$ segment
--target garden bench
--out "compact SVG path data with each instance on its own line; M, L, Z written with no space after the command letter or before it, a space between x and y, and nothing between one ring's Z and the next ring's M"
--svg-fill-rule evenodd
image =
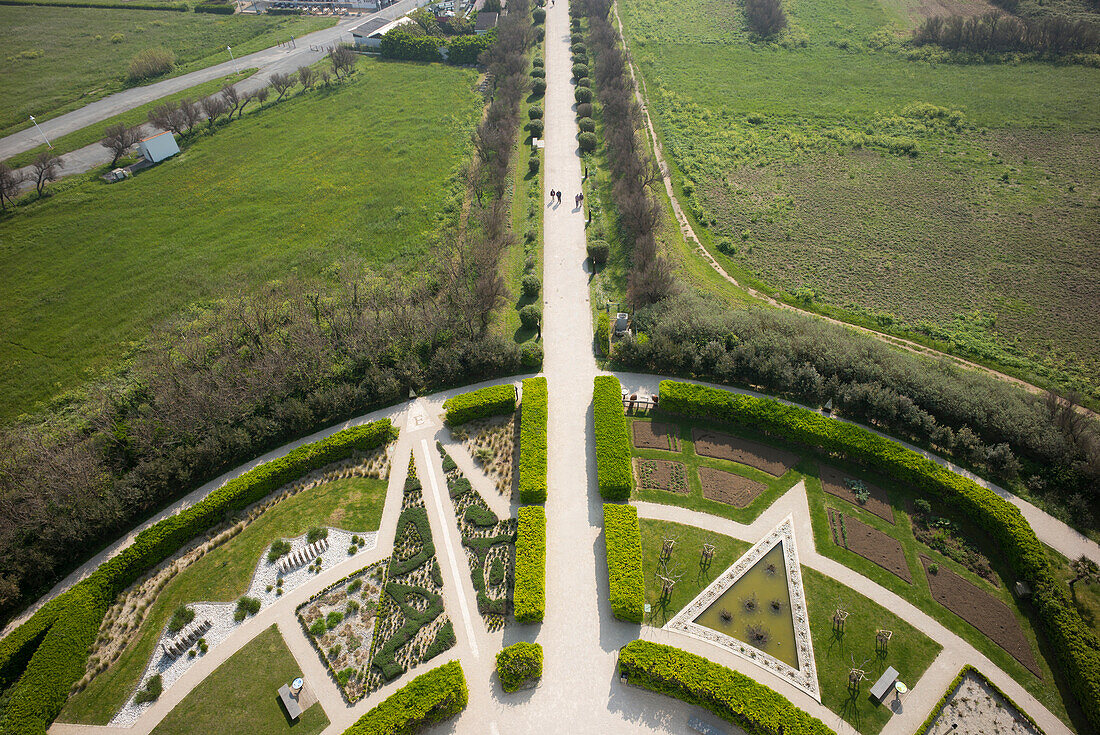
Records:
M692 716L689 720L689 727L696 731L705 735L724 735L724 732L709 724L697 717Z
M284 706L290 719L294 721L298 719L302 713L302 710L297 699L292 693L288 685L284 684L278 690L278 695Z
M892 667L888 667L884 673L878 679L870 691L871 697L876 701L880 703L887 694L892 688L897 679L899 672Z

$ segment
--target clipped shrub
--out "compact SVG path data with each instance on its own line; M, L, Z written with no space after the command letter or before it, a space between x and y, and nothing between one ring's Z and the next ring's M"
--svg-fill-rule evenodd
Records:
M468 687L459 661L452 661L417 677L364 715L353 725L344 731L344 735L399 735L416 732L430 725L438 723L455 716L466 708L468 701Z
M544 79L537 78L532 81L531 85L532 93L537 96L540 96L544 94L546 88L546 84Z
M539 119L543 118L544 114L543 108L538 105L532 105L528 110L528 115L530 119Z
M532 12L532 17L535 23L541 24L545 21L546 11L542 8L535 8Z
M453 426L460 425L473 420L495 415L502 415L514 412L516 407L516 390L512 384L491 386L461 394L448 399L443 404L447 411L446 422Z
M596 127L595 120L589 117L585 117L578 120L578 125L581 132L594 132Z
M129 80L135 82L159 76L169 72L175 67L175 55L169 50L161 46L140 51L130 61L127 75Z
M524 623L541 622L544 616L545 602L546 517L544 508L540 506L526 506L519 508L516 547L514 594L514 616L517 622Z
M573 78L578 79L589 76L589 69L586 63L575 63L572 67L572 74ZM585 102L589 100L581 100Z
M622 402L621 386L618 379L613 376L604 375L594 378L594 416L598 483L601 496L608 500L621 500L629 497L632 487L630 438Z
M528 304L521 308L519 314L522 326L527 329L535 329L541 321L542 316L541 309L537 304Z
M543 362L544 354L542 346L538 343L530 341L523 344L520 349L521 364L528 369L537 369L541 368Z
M572 56L571 60L573 64L588 65L588 60L586 54L582 53L576 53ZM587 74L584 74L580 76L587 76Z
M529 297L534 297L538 295L541 287L541 282L537 275L531 274L526 274L522 280L522 291L524 296Z
M467 523L480 527L493 527L500 521L493 511L476 504L472 504L465 510L464 517Z
M637 509L631 505L604 504L604 532L608 567L610 599L612 610L615 616L625 621L636 623L642 623L644 600L644 579L642 567L642 551Z
M498 677L505 692L517 692L525 682L541 678L543 666L543 650L540 644L521 641L502 649L496 656L496 670Z
M518 483L520 502L525 504L545 502L547 495L547 440L548 398L546 377L524 379L521 412L519 473Z
M579 119L588 117L592 117L593 111L592 103L581 103L577 105L577 115Z
M571 43L573 44L570 47L571 52L575 54L585 54L587 51L586 45L582 42Z
M591 88L579 87L575 89L574 95L577 102L582 103L590 103L592 99L592 93Z
M438 62L443 60L440 48L444 39L428 36L413 36L405 29L399 27L388 32L382 36L380 44L380 54L384 58L415 61Z
M592 132L583 132L578 135L578 141L580 149L584 152L591 152L595 150L598 144L598 140L596 134ZM578 91L584 91L586 88L578 88Z
M541 163L540 162L540 158L536 155L532 155L528 160L528 166L530 174L535 174L539 171Z
M609 254L609 246L607 242L603 240L594 240L587 245L587 250L588 256L595 265L604 265L607 261Z
M586 76L576 80L577 87L590 88L591 86L591 82L590 78Z
M489 48L491 41L495 34L485 34L483 35L458 35L449 37L445 42L447 47L447 63L454 65L472 66L478 64L478 57Z
M530 76L534 79L545 79L545 71L543 67L538 67L531 70Z
M599 355L603 356L607 356L610 350L610 316L608 312L604 311L600 311L597 316L597 320L595 332L595 337L596 347Z
M532 63L533 67L538 68L543 68L545 64L543 57L539 56L533 57Z
M532 119L525 125L526 129L530 132L532 137L537 138L542 137L544 129L544 121L541 119Z
M827 725L795 706L783 696L745 675L695 655L670 646L636 639L619 650L619 670L633 685L649 689L704 708L750 733L782 733L786 735L837 735Z

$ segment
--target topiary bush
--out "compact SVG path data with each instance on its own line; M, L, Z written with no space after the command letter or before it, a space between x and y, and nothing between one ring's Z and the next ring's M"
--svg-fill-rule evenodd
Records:
M595 332L595 339L597 351L600 356L608 356L610 349L610 316L608 312L604 311L600 311L597 316L597 322Z
M514 593L514 616L517 622L524 623L541 622L544 616L545 604L545 588L546 518L544 508L540 506L525 506L518 509Z
M520 502L525 504L545 502L547 495L547 440L548 398L546 377L524 379L521 412L519 472L518 486Z
M542 8L535 8L532 12L532 18L536 24L540 24L544 22L546 14L546 11Z
M545 93L546 84L544 79L537 78L533 80L531 86L533 95L540 96Z
M526 368L533 370L537 370L541 368L544 357L544 352L541 345L532 341L523 344L520 348L520 352L521 364Z
M544 68L538 67L540 68L535 68L530 72L530 76L534 79L545 79L545 72Z
M538 68L543 68L545 63L543 57L539 56L533 57L532 63L533 67Z
M520 309L519 315L522 326L527 329L535 329L540 324L542 315L540 306L533 304L528 304Z
M529 172L532 174L536 174L539 170L541 165L539 156L536 154L529 157L528 164Z
M504 691L509 693L518 691L525 682L540 679L543 668L543 650L540 644L520 641L503 649L496 655L496 671Z
M573 78L578 79L589 76L589 69L586 63L575 63L572 67L572 74ZM587 99L582 101L588 101Z
M526 128L530 133L533 138L538 138L543 135L544 127L544 121L541 119L532 119L526 124Z
M595 133L591 132L583 132L578 135L578 140L579 146L582 151L587 153L592 152L597 148L598 143L598 139ZM578 88L578 91L584 91L585 88Z
M446 420L449 425L456 426L473 420L495 415L502 415L514 412L516 407L516 392L513 384L492 386L454 396L444 402L443 406L447 411Z
M585 117L578 120L578 125L581 132L594 132L596 127L595 120L589 117Z
M539 119L543 118L544 114L543 108L538 105L532 105L528 110L528 115L530 119Z
M537 275L531 274L526 274L522 280L522 292L525 297L534 297L538 295L541 288L541 282Z
M586 76L576 80L577 87L586 88L591 88L591 82L590 78Z
M593 107L591 103L582 103L577 105L577 114L578 118L592 117L593 111Z
M578 103L587 103L591 102L592 96L591 88L579 87L575 89L575 98Z
M570 48L571 52L575 54L579 53L583 54L586 53L587 49L585 44L581 42L577 42L572 44Z
M622 500L628 498L632 489L631 451L629 432L623 408L621 386L617 378L605 375L596 377L594 383L594 415L598 484L601 496L609 500Z
M354 725L344 731L344 735L401 735L412 733L455 716L466 708L468 701L468 687L459 661L451 661L414 679L360 718Z
M595 265L602 265L606 263L609 255L609 246L607 242L603 240L595 240L587 244L587 250L588 256Z
M642 551L637 509L631 505L604 504L604 530L609 579L610 603L615 616L625 621L636 623L642 623L644 600L644 579L642 567Z

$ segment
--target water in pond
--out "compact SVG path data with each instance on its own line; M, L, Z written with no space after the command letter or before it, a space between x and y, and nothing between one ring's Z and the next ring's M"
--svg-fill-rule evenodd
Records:
M769 551L729 588L696 619L696 623L746 643L797 669L798 665L793 616L791 612L788 584L783 554L783 544L779 543Z

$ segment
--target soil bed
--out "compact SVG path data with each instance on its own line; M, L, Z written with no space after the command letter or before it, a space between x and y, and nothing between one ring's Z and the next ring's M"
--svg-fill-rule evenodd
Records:
M750 466L777 477L784 474L800 460L797 455L777 448L722 433L694 428L692 433L696 454L703 456L732 461Z
M902 545L897 539L873 527L863 523L854 517L845 515L833 508L829 508L829 518L834 540L840 545L894 574L908 583L912 584L912 577Z
M936 718L923 735L985 735L989 733L1003 733L1007 735L1041 735L1042 731L1031 722L1013 703L997 692L981 674L972 670L966 673Z
M829 494L861 507L891 524L895 523L892 508L885 490L875 485L853 478L830 466L820 466L820 479L823 490ZM854 488L848 486L851 481L861 482L870 496L864 502L860 501Z
M766 485L746 477L725 471L700 466L698 470L703 496L707 499L728 504L738 508L743 508L749 505L767 489Z
M1004 649L1031 672L1041 679L1042 674L1029 644L1015 616L1005 603L977 587L959 575L941 565L935 575L929 572L929 566L933 563L931 559L922 555L920 559L925 571L933 597L939 603L963 619Z
M635 458L635 470L639 487L643 489L655 489L682 494L686 494L689 490L686 479L686 469L684 464L676 462Z
M675 425L648 421L633 421L633 442L635 447L641 449L651 449L679 451L679 442L676 436L676 429Z

